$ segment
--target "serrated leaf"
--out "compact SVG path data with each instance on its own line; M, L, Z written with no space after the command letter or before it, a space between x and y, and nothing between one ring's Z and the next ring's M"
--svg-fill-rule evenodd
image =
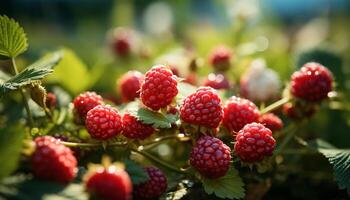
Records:
M244 186L244 184L242 180L239 176L238 172L235 168L231 168L225 176L218 179L209 179L201 176L201 180L205 191L209 194L214 194L218 197L222 198L235 199L240 199L244 198L245 194L243 186Z
M6 16L0 16L0 55L1 55L13 58L24 52L27 49L28 45L26 36L24 31L22 27L13 19L11 19Z
M167 115L163 115L162 113L152 111L148 109L144 108L141 108L136 111L131 111L130 113L136 117L139 120L146 124L152 124L153 127L158 128L171 128L171 124L177 121L178 117L175 115L169 114Z
M131 178L133 184L139 184L147 181L149 178L148 174L146 172L143 167L138 164L134 161L130 160L124 160L125 168Z
M22 143L24 136L24 130L21 126L17 125L8 125L4 128L0 129L0 156L0 180L3 178L7 176L14 171L17 167L22 147Z

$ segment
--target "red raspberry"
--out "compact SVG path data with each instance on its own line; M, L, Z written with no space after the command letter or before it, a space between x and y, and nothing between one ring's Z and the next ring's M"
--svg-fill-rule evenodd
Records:
M77 113L80 117L80 118L85 119L87 112L93 108L98 105L101 105L103 102L103 98L99 95L98 95L94 92L84 92L78 96L73 100L74 108Z
M162 171L155 167L146 167L145 170L148 173L149 179L148 181L135 186L134 190L134 194L137 199L141 199L148 200L157 199L165 193L167 189L167 179L165 175L164 175Z
M230 62L232 55L232 50L227 47L223 46L219 46L215 48L214 48L211 53L209 57L209 61L214 67L216 69L220 71L224 71L228 69L230 66Z
M178 71L177 67L173 66L169 66L170 69L175 76L179 77L179 69Z
M234 96L227 100L227 101L224 107L223 125L230 131L234 131L237 132L247 124L253 122L257 122L260 116L259 111L255 104L247 99L241 98Z
M125 57L129 56L132 50L132 33L130 30L123 28L118 28L114 30L111 36L111 43L112 49L116 55L120 56L121 57Z
M275 148L276 143L274 137L273 139L271 130L267 128L263 125L259 123L253 123L245 125L243 129L240 130L236 136L236 141L234 145L235 154L244 162L258 162L262 160L267 156L271 156Z
M272 132L277 131L283 128L283 123L281 119L279 117L272 113L268 113L261 115L259 119L259 123L263 124L266 128L269 128Z
M87 116L85 121L86 127L91 137L95 139L102 140L106 140L116 136L117 135L122 132L122 122L120 114L119 115L118 110L108 105L99 105L92 109L87 113Z
M57 105L57 98L55 94L50 92L48 94L47 92L46 100L45 105L46 103L46 107L50 109L54 109Z
M231 157L231 152L230 148L226 145L219 139L214 137L208 136L201 136L196 143L191 152L190 159L190 164L203 175L207 177L212 179L216 179L225 175L229 169L230 165Z
M106 169L99 170L87 176L86 180L85 185L87 189L90 193L106 200L132 200L132 184L129 176L127 172L115 166L111 166Z
M130 71L123 75L119 81L119 90L121 94L122 98L123 101L126 102L132 101L139 97L140 96L140 92L141 84L144 78L143 74L137 71Z
M142 140L150 136L155 131L153 127L150 125L144 124L140 121L137 120L136 117L133 116L127 113L123 115L123 131L122 133L125 137L133 139L140 139Z
M32 164L32 168L34 176L40 179L52 181L62 183L67 183L73 180L76 174L77 170L77 161L72 152L69 148L61 144L58 140L53 137L49 136L43 136L35 139L36 148L31 158Z
M291 83L291 93L296 97L308 101L319 101L327 98L328 93L332 90L332 86L333 78L331 72L327 68L322 65L318 63L311 62L306 64L298 71L293 73Z
M141 92L140 96L143 104L150 108L154 110L158 110L167 106L171 103L174 98L178 93L177 84L177 80L176 78L168 67L161 65L153 67L146 73L145 78L141 86Z
M188 123L202 126L210 128L217 128L222 120L223 112L221 105L221 99L213 88L207 87L200 87L196 92L190 95L184 99L183 104L180 109L180 116L181 120Z
M227 78L222 74L218 74L210 73L207 78L202 85L211 87L215 89L228 89L230 88L230 84Z

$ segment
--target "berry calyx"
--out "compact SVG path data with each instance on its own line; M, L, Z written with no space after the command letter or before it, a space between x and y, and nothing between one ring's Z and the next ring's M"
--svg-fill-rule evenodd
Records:
M119 81L119 91L122 97L122 100L125 102L133 101L134 100L140 96L140 92L141 84L144 78L143 74L137 71L130 71L123 75Z
M169 105L170 105L174 98L178 93L177 84L177 80L176 78L168 67L161 65L150 68L152 69L145 74L145 78L141 86L141 91L140 95L142 103L153 110L159 110L160 108L164 108Z
M215 48L214 48L210 54L209 56L209 60L210 64L212 64L215 69L219 71L225 71L229 69L231 64L232 50L227 47L223 46L219 46Z
M205 86L212 87L214 89L228 89L230 88L230 84L228 80L225 76L224 74L218 74L210 73L207 78L204 82L203 85Z
M299 71L293 73L291 83L291 91L292 95L298 98L308 101L315 102L320 101L327 98L328 93L332 90L333 77L331 73L327 68L320 64L315 62L306 63Z
M157 199L165 193L167 189L167 179L166 177L161 170L155 167L146 167L145 170L148 174L149 178L146 182L139 184L134 187L134 194L137 199L141 199L148 200Z
M52 181L60 183L68 183L74 179L77 171L77 161L72 152L69 148L60 143L58 139L50 136L43 136L35 139L36 148L31 158L33 175L37 178L45 180Z
M221 104L221 99L213 88L207 87L200 87L196 92L188 96L184 99L183 104L180 109L180 116L181 120L189 124L198 125L210 128L217 128L221 121L223 116L223 112Z
M76 112L79 116L81 119L85 119L86 117L87 112L96 106L99 105L103 104L103 98L99 95L94 92L88 92L90 91L82 93L79 95L73 100L74 108Z
M114 108L109 105L99 105L92 109L87 113L87 116L85 121L86 127L91 137L98 140L106 140L116 136L117 135L122 132L122 122L121 117L117 109Z
M191 152L190 159L190 164L204 176L208 178L215 179L219 178L225 175L229 169L230 165L231 157L231 152L230 148L226 145L219 139L214 137L208 136L203 136L198 139L196 143Z
M263 124L266 128L269 128L272 132L281 130L283 127L283 123L281 119L276 115L272 113L268 113L261 115L259 119L259 123Z
M241 98L234 96L233 96L227 100L224 106L223 111L224 111L223 118L223 124L228 130L232 132L232 131L237 132L247 124L250 123L259 121L258 120L260 115L258 109L254 103L247 99Z
M256 122L245 125L244 128L240 130L236 136L234 147L235 154L241 159L241 161L250 163L262 161L266 156L271 156L276 146L276 142L272 135L271 130L267 128L263 125Z
M137 120L137 118L127 113L123 115L122 123L123 121L123 130L122 134L126 137L132 139L141 139L141 140L145 139L154 133L155 129L150 125L145 124L140 121Z

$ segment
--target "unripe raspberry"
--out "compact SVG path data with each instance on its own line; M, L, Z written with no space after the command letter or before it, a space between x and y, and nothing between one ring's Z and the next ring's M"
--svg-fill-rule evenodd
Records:
M81 119L85 119L86 117L87 112L96 106L99 105L103 104L103 98L99 95L98 95L94 92L84 92L79 95L73 100L74 108L77 113Z
M244 97L249 99L253 101L263 102L275 99L279 95L280 89L280 80L276 72L272 70L267 68L265 61L261 59L258 59L253 61L248 69L242 76L240 82L240 94Z
M217 128L222 120L223 115L223 111L221 105L221 99L213 88L207 87L200 87L196 92L188 96L184 99L183 104L180 109L180 116L181 120L187 123L191 124L198 125L210 128Z
M116 136L117 135L122 132L122 122L121 117L117 109L114 108L108 105L99 105L92 109L87 113L86 122L85 120L86 127L91 137L98 140L106 140Z
M164 175L162 171L155 167L148 167L144 169L147 173L149 177L148 181L145 182L135 186L134 190L134 194L136 198L136 199L149 200L157 199L163 195L166 192L167 188L167 179L165 175Z
M160 108L164 108L169 105L170 105L174 98L178 93L176 76L174 76L169 68L165 66L160 65L154 67L145 74L145 78L141 86L141 95L140 93L142 103L153 110L159 110Z
M292 95L298 98L308 101L315 102L320 101L327 98L328 93L332 90L333 77L331 73L327 68L320 64L315 62L306 63L299 71L293 73L291 83L291 91Z
M271 130L267 128L261 124L255 122L245 125L243 129L240 130L236 136L236 140L234 146L235 153L241 160L241 161L250 163L254 162L258 162L262 160L267 156L271 156L275 148L276 143L274 137L273 139Z
M132 184L129 176L126 171L117 167L112 165L106 168L99 168L93 172L91 172L86 176L85 181L85 186L90 194L99 198L102 198L106 200L132 200Z
M237 132L247 124L253 122L257 122L259 118L260 114L258 109L254 103L246 99L237 97L233 96L227 100L225 104L223 109L224 113L223 118L223 125L230 131L232 131Z
M57 106L57 98L55 94L50 92L48 92L46 97L46 101L45 103L47 108L48 108L52 110L53 109Z
M218 74L210 73L207 78L204 82L203 85L206 86L211 87L215 89L228 89L230 88L230 84L228 80L225 76L224 74Z
M281 130L283 127L283 123L281 119L276 115L272 113L268 113L261 115L259 119L259 123L263 124L266 128L269 128L272 132Z
M210 54L209 56L209 60L210 64L212 64L216 70L220 71L224 71L228 70L231 64L232 50L227 47L223 46L219 46L215 48L214 48Z
M141 139L141 140L145 139L154 133L154 128L150 125L145 124L140 121L137 120L136 117L133 116L127 113L123 115L123 131L122 133L125 137L133 139Z
M133 101L134 100L140 96L140 92L141 84L144 78L144 75L141 73L137 71L130 71L123 75L119 81L119 90L122 97L122 100L125 102Z
M67 183L73 180L76 174L77 170L77 161L72 152L69 148L61 144L58 140L53 137L49 136L43 136L35 139L36 148L31 158L32 163L32 167L33 173L35 177L40 179L62 183Z
M203 136L198 139L196 143L191 152L190 159L190 164L204 176L212 179L216 179L226 175L228 171L230 166L231 156L231 152L230 148L226 145L219 139L214 137L208 136Z

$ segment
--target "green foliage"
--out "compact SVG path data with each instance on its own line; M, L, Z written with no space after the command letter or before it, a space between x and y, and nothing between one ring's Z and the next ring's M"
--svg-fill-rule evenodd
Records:
M0 55L9 57L13 58L24 52L27 48L28 46L27 39L25 33L23 29L15 20L11 19L6 16L0 16Z
M179 82L178 85L178 89L179 93L177 97L177 103L181 105L184 99L185 98L196 91L197 88L194 86L187 83L181 82Z
M222 198L237 199L241 199L245 196L244 187L243 189L244 184L242 180L239 176L238 171L234 168L232 167L225 176L218 179L209 179L201 176L201 180L204 187L204 190L209 194L214 194L219 197Z
M23 86L28 85L34 82L35 81L43 79L46 76L52 73L53 71L53 67L60 61L62 57L62 53L60 52L56 52L46 56L45 56L31 65L26 68L18 74L5 81L5 82L1 84L0 89L0 97L10 90L16 90Z
M0 164L1 162L0 169L0 180L5 177L12 173L17 167L21 151L22 144L24 136L24 131L22 127L16 124L17 125L10 126L12 125L7 124L7 126L1 129L0 130Z
M3 84L6 80L10 79L10 75L9 75L6 73L0 70L0 84Z
M152 124L153 127L158 128L171 128L171 124L176 122L178 120L178 116L176 115L169 114L165 115L161 113L152 111L148 109L144 108L141 108L136 111L128 111L133 115L139 120L146 124Z
M126 160L124 161L123 161L125 165L126 170L131 178L133 184L139 184L147 181L149 178L148 174L146 172L143 167L138 164L134 161L130 160Z

